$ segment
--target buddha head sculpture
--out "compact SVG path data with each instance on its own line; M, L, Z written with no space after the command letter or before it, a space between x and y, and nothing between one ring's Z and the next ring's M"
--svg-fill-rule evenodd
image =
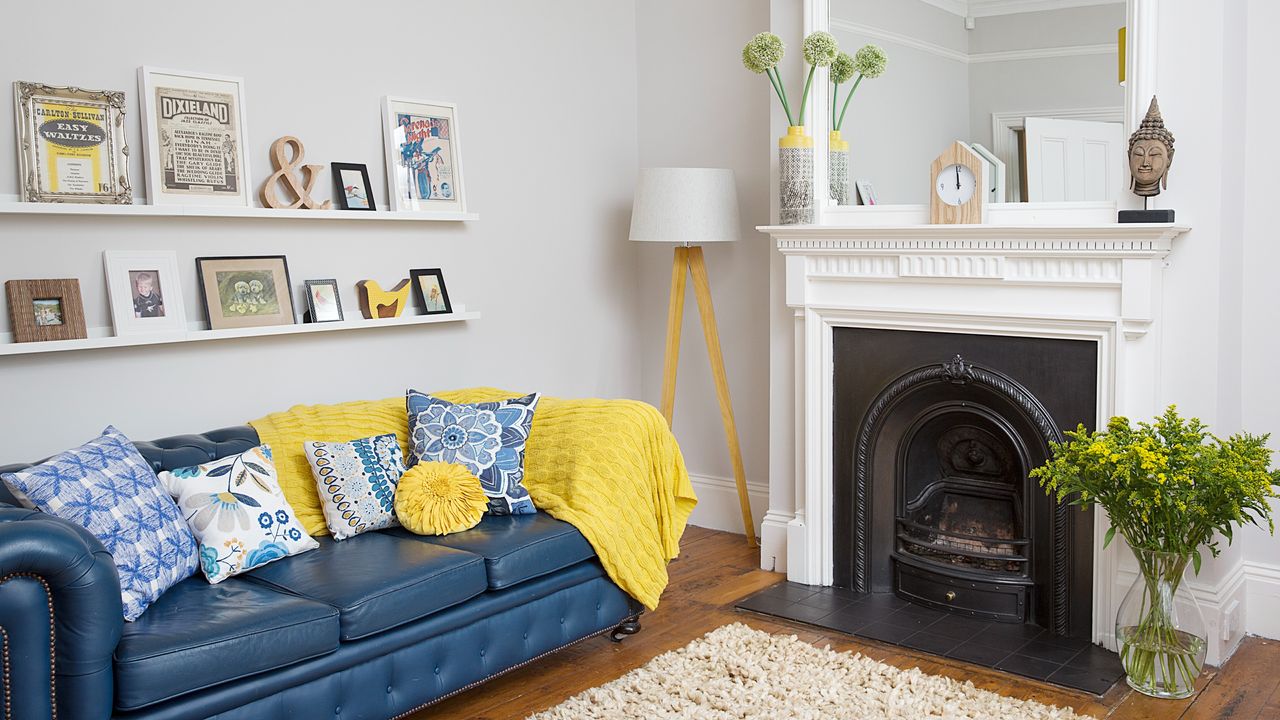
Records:
M1153 96L1148 110L1138 129L1129 138L1129 163L1132 177L1131 190L1137 195L1145 198L1157 195L1167 186L1167 174L1174 155L1174 136L1165 127L1156 98Z

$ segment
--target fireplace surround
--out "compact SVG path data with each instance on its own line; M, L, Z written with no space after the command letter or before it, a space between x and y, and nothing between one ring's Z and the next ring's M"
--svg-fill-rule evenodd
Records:
M789 580L811 586L837 586L837 573L853 572L850 559L840 556L853 545L836 541L837 517L853 507L837 497L841 478L852 478L850 469L837 474L837 463L852 462L852 453L837 454L836 416L841 406L835 403L837 330L898 331L905 335L949 334L953 336L1074 342L1091 350L1093 398L1079 414L1062 413L1045 402L1060 429L1080 420L1093 427L1115 414L1144 417L1156 414L1160 395L1159 355L1162 270L1175 238L1188 230L1177 225L1006 225L780 226L760 228L771 235L783 258L775 270L774 295L781 303L772 321L769 506L761 530L762 567L786 571ZM1117 544L1104 549L1105 513L1074 520L1089 541L1076 551L1090 555L1090 563L1078 562L1067 572L1088 575L1089 600L1071 603L1066 632L1114 649L1112 618L1132 576L1124 574ZM1043 402L1046 394L1033 374L1001 364L1021 353L1009 351L991 358L978 349L936 349L914 367L940 366L959 354L966 363L1001 372L1031 390ZM894 523L899 515L891 497L888 505L872 507L871 517ZM877 393L910 367L872 383ZM1028 600L1027 615L1040 621L1033 600ZM892 564L884 582L893 583Z

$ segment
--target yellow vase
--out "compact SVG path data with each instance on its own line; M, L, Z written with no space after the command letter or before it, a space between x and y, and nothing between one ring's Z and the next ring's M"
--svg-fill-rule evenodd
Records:
M785 224L805 224L814 222L813 155L813 139L805 133L805 126L789 126L786 135L779 139L780 223Z
M850 157L849 153L850 143L842 139L840 130L832 130L829 135L828 160L829 182L829 197L839 205L847 205L852 204L849 179L849 169Z

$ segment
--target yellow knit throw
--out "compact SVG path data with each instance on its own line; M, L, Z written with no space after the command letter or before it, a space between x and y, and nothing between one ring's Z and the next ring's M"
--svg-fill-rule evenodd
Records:
M413 533L421 535L445 535L470 529L480 522L488 505L488 498L484 493L479 480L467 467L456 463L420 462L402 475L396 488L394 503L396 515L401 525Z
M667 562L679 555L679 541L696 500L677 442L659 412L649 404L628 400L573 400L543 397L539 400L526 450L524 483L539 511L574 525L591 544L612 581L646 607L654 610L668 582ZM323 406L300 406L251 422L262 440L273 447L281 487L300 520L311 534L327 534L310 468L301 450L303 440L343 441L394 432L406 449L408 429L404 398ZM453 403L491 402L522 395L491 388L475 388L434 394Z

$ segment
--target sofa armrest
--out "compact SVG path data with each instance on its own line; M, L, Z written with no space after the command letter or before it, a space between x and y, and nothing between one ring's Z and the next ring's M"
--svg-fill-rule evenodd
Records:
M3 645L3 691L0 695L0 717L45 719L55 717L91 720L110 717L113 703L112 655L123 631L123 615L119 578L111 556L96 538L79 526L37 511L0 506L0 641Z

